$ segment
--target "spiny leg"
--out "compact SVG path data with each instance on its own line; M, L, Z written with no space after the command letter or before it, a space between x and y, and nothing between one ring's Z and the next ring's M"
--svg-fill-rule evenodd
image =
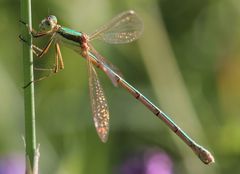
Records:
M31 47L33 54L34 52L34 56L35 54L38 58L38 56L43 50L35 45L33 43Z
M40 58L45 54L47 53L54 39L55 34L53 34L53 35L48 42L44 48L42 49L33 44L31 44L31 47L33 52L36 56ZM19 35L19 39L25 43L29 44L28 43L22 36L23 35Z
M33 43L32 45L32 49L34 49L40 52L44 51L43 50L35 45Z
M58 54L59 62L59 66L60 70L64 69L64 65L63 58L62 57L60 48L59 43L56 43L55 45L56 51L57 56Z
M54 39L52 38L51 38L45 47L42 49L34 45L31 46L34 54L38 57L40 58L45 54L47 53ZM54 72L55 73L57 72L55 71L50 71L52 72L47 75L35 80L31 81L26 85L22 88L24 88L28 87L31 83L34 83L42 80L47 78L48 77L52 76ZM37 53L38 50L40 53Z
M58 43L55 43L55 61L54 68L34 68L35 70L46 71L51 71L55 73L56 73L60 70L59 69L61 70L64 69L64 65L63 60L61 53L60 47ZM42 52L44 51L40 48L34 45L33 44L33 49L34 49L40 52Z
M63 61L60 50L59 44L57 42L55 45L55 64L53 69L47 69L41 68L38 70L51 70L49 74L33 81L33 82L37 82L45 79L53 75L54 75L59 72L59 68L60 70L64 68ZM60 60L60 65L59 63Z
M28 43L22 36L23 35L19 35L20 42L21 40L22 42L27 44L30 46L33 52L36 56L41 52L42 52L42 49L33 44L32 45L28 44ZM37 53L38 50L39 53Z
M52 76L53 75L57 73L55 70L55 66L54 68L38 68L34 67L34 70L41 71L51 71L46 75L44 76L39 78L32 81L31 81L23 87L24 89L28 87L30 84L41 81L47 78Z
M34 67L34 70L39 71L50 71L51 72L55 70L52 68L42 68Z
M43 51L44 53L43 49L40 48L33 44L32 43L32 47L31 47L34 54L35 55L39 58L39 56ZM35 68L35 70L44 70L42 71L47 70L52 70L54 69L44 68Z
M28 87L30 84L41 81L55 74L55 72L51 71L51 73L49 73L49 74L35 80L31 81L26 85L23 87L24 89Z
M55 73L57 73L59 70L59 54L57 50L57 44L55 44L55 63L54 67L55 65L54 72Z
M45 68L33 68L36 70L46 71L50 71L50 73L42 77L37 79L30 82L22 88L26 88L27 87L32 83L38 82L43 80L51 76L57 74L55 73L59 72L59 68L60 70L64 68L64 66L62 56L60 50L59 44L57 42L55 45L55 63L54 68L49 69ZM47 52L52 42L53 41L49 42L45 48L46 52ZM44 49L42 50L43 49L36 47L38 46L34 46L32 47L38 50L39 51L43 50L42 51L41 53L45 52L44 51ZM60 65L59 63L60 60Z
M43 50L41 52L37 54L36 52L36 56L39 58L40 58L45 54L47 53L50 47L53 42L54 38L52 36L51 38L43 49L41 49L34 45L34 46L31 47L39 50Z
M50 73L44 76L29 82L28 84L23 87L24 89L28 87L30 84L41 81L56 74L58 71L56 73L55 68L53 69L49 69L45 68L47 69L43 68L34 68L34 70L46 71L50 71Z

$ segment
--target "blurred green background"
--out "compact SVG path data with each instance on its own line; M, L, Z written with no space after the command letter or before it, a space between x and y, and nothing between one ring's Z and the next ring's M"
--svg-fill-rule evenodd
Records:
M93 124L90 107L86 61L73 51L67 48L62 47L62 53L65 65L65 69L57 75L35 84L37 137L37 142L41 144L40 173L66 174L70 173L89 174L132 174L166 174L239 173L240 151L240 79L240 0L234 0L132 0L107 0L56 0L48 1L32 1L33 27L37 29L40 22L44 17L50 14L56 15L60 24L83 32L90 33L122 11L134 9L142 19L145 26L143 36L136 42L124 45L110 45L97 41L92 42L97 50L122 71L126 80L142 92L164 111L170 115L194 140L208 149L214 154L216 163L209 166L204 165L181 140L177 137L158 119L141 104L121 88L115 88L103 72L98 72L107 97L111 115L109 141L105 144L101 143L97 135ZM4 174L4 167L10 164L4 161L18 157L17 164L24 154L24 146L21 138L24 134L23 85L21 43L18 38L20 31L20 1L12 0L0 0L0 109L0 173ZM52 49L45 57L43 61L49 64L54 58L54 53ZM42 46L48 40L44 39L36 44ZM43 64L40 60L36 60L36 64ZM36 77L43 75L36 71Z

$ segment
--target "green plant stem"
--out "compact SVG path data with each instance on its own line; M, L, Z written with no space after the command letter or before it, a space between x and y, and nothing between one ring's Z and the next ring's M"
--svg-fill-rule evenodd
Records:
M34 92L34 85L33 83L28 86L28 87L24 89L24 96L25 118L25 134L26 150L26 154L27 162L29 159L32 168L33 170L34 162L34 154L36 149L36 145L35 124L35 113ZM23 43L23 61L24 81L24 85L28 84L31 80L32 82L34 78L33 67L33 56L31 48L32 40L32 38L28 30L25 26L21 24L21 36L25 39L27 43ZM31 0L21 0L21 20L27 23L31 29L32 24L31 19Z

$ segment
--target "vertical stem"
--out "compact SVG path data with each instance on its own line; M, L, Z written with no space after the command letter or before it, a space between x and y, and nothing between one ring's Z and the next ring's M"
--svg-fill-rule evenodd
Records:
M34 83L31 83L28 87L24 89L24 96L25 118L25 129L26 151L26 161L30 160L31 167L33 170L34 162L34 155L36 147L35 123L35 113L34 92ZM27 41L27 44L23 42L23 61L24 81L24 85L28 84L31 80L32 82L34 78L33 69L33 56L31 48L32 40L32 38L28 31L27 27L21 24L21 34L23 38ZM21 0L21 20L25 22L29 25L30 29L32 27L31 10L31 0Z

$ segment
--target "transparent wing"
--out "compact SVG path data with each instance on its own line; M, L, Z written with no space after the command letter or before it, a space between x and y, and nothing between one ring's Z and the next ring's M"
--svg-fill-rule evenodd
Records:
M93 118L96 130L102 142L106 142L108 138L109 126L109 111L106 99L102 88L95 69L94 68L91 62L88 57L87 63L88 61L89 80L89 87L91 102Z
M90 35L89 39L90 41L94 39L100 39L108 43L118 44L121 43L128 43L133 41L139 38L139 37L142 33L143 29L143 25L142 20L138 17L134 11L130 10L131 11L127 11L120 14L114 18L108 23L100 28L95 32Z
M102 56L95 50L91 44L88 44L89 48L90 56L92 55L93 56L99 60L99 61L107 66L117 74L121 77L123 77L123 76L120 70L114 65L109 61ZM115 87L116 86L118 85L118 84L114 75L107 70L105 71L104 71L110 79Z

